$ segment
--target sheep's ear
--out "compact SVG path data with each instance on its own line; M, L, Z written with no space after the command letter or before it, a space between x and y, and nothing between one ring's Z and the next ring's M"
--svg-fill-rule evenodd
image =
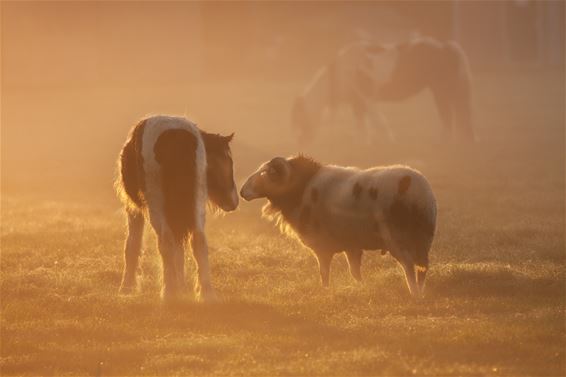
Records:
M289 164L285 158L281 157L276 157L271 160L269 164L269 169L268 171L272 172L270 175L272 179L275 178L278 180L283 180L287 179L290 173L290 169Z

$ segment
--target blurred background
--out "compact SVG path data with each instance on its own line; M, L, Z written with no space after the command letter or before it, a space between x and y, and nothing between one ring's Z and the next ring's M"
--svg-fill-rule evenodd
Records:
M565 375L566 304L565 203L565 150L564 1L202 2L15 2L1 1L1 154L0 375L224 375L482 375L486 376ZM376 104L388 120L398 140L366 142L357 133L352 114L344 110L336 124L323 124L313 144L302 150L321 162L364 167L404 162L420 170L431 183L438 202L438 225L431 255L432 265L425 302L409 301L400 269L391 257L364 253L364 285L353 284L344 257L334 257L331 289L320 289L315 259L297 242L284 236L260 215L261 200L241 204L238 212L206 218L213 283L225 302L211 307L189 302L167 311L159 304L161 264L151 230L146 231L140 294L128 298L116 294L121 278L124 235L123 210L113 191L115 163L130 128L146 115L162 113L185 115L209 132L236 133L232 147L238 184L262 162L278 155L287 156L300 150L290 125L292 103L321 67L330 62L344 45L363 39L386 43L402 42L416 35L459 41L469 56L473 78L473 104L477 143L444 140L432 96L427 92L397 103ZM187 277L195 275L194 263L187 263Z
M523 96L517 100L527 112L533 99L560 102L564 96L564 1L460 2L456 1L378 2L138 2L1 2L1 52L2 190L63 193L90 189L98 196L111 197L114 162L130 127L145 115L163 113L186 115L208 131L237 134L234 147L239 179L268 157L294 153L297 149L290 125L291 102L323 64L327 64L342 46L363 38L391 44L418 34L460 42L469 55L475 80L476 129L481 140L475 151L493 140L508 141L520 134L512 121L518 104L503 98L522 92ZM431 97L424 95L398 104L387 104L382 108L399 138L397 145L358 145L349 124L331 130L308 151L314 156L333 163L376 165L388 162L419 162L433 146L438 145L439 123ZM529 125L543 134L549 128L561 133L548 132L557 152L563 151L563 107L552 105L553 121Z

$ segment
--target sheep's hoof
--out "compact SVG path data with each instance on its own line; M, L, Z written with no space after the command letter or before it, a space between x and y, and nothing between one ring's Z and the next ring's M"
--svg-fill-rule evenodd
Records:
M119 289L118 293L122 295L129 295L134 293L136 289L136 283L134 282L129 282L127 283L123 281Z
M175 302L179 297L179 292L177 288L178 287L172 288L163 287L161 294L161 299L165 302Z

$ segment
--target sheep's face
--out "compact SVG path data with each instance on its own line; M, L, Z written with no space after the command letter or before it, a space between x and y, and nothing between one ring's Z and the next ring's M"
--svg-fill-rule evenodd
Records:
M291 181L291 167L288 161L284 158L280 157L276 157L260 166L260 168L250 176L241 188L240 195L247 201L260 198L271 198L283 195L288 191Z

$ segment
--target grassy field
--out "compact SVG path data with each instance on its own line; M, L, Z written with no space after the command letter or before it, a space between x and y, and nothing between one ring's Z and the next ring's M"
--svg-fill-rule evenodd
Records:
M10 184L11 175L3 175L1 242L1 375L492 375L496 376L537 375L557 376L566 374L564 167L564 76L560 74L484 74L477 81L478 132L482 140L475 145L441 144L434 135L437 121L428 96L383 108L400 135L396 144L359 145L344 128L336 127L321 137L310 153L324 162L367 166L397 162L412 164L430 179L439 203L438 231L431 254L432 263L424 301L411 300L399 268L390 257L366 251L362 268L365 281L359 285L350 278L343 255L334 259L330 289L320 288L315 259L295 241L286 239L260 217L260 203L242 203L240 211L221 217L209 217L208 228L214 284L223 300L217 304L197 304L190 293L179 303L164 306L159 300L160 262L153 234L146 232L140 292L130 297L116 294L121 276L124 221L118 202L111 197L111 165L100 164L104 179L87 189L72 179L37 183L34 191ZM265 84L266 97L251 97L252 85L244 86L243 97L220 115L210 111L209 118L238 129L235 153L239 181L265 158L294 150L285 128L277 127L287 115L288 103L276 100L276 88ZM122 129L107 132L104 164L115 158L128 126L125 122ZM229 104L239 87L236 83L219 94L217 101ZM298 83L280 88L286 94L297 90ZM262 148L249 149L263 139ZM190 262L188 276L193 276L194 266Z

